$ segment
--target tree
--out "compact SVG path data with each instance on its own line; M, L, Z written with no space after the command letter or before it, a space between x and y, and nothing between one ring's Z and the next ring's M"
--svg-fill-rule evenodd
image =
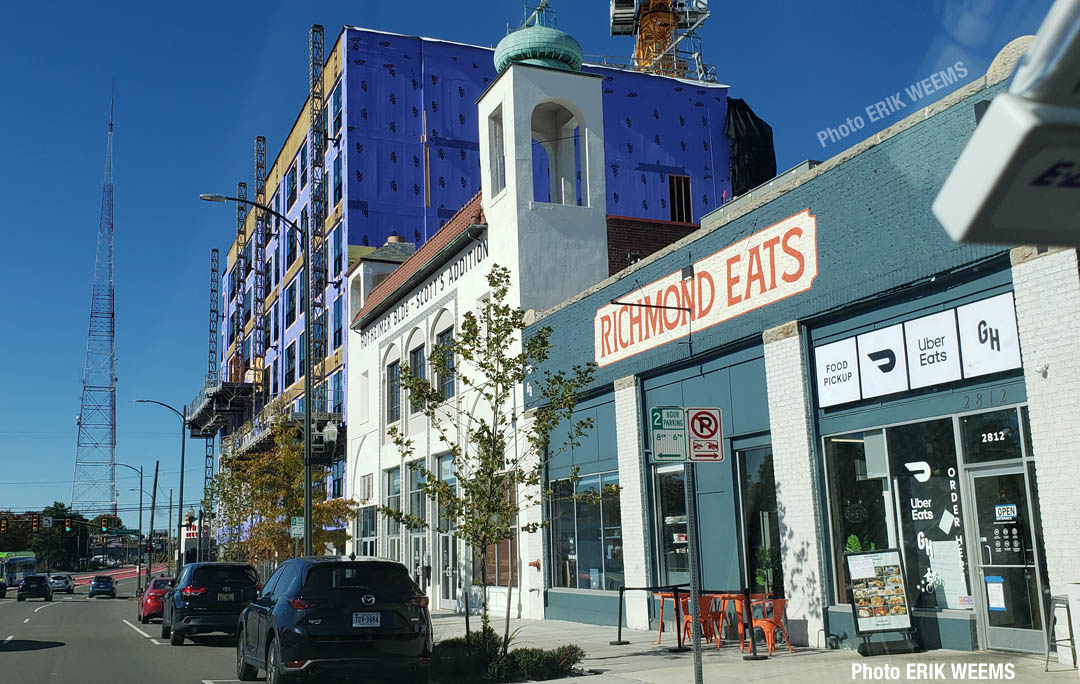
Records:
M0 552L10 552L25 551L30 549L32 532L29 514L17 514L9 510L0 512L0 517L7 520L6 534L0 535Z
M296 541L289 535L290 517L304 515L303 495L304 475L303 450L297 427L277 424L273 429L275 447L263 453L249 453L227 459L213 481L214 497L218 510L220 557L258 562L293 556ZM342 545L347 537L347 522L355 516L356 504L344 499L328 499L315 495L312 507L313 546L318 549L330 544ZM327 473L323 467L313 468L313 491L325 492Z
M83 516L73 512L64 504L58 501L42 510L40 516L52 518L52 527L42 527L37 533L32 535L30 548L38 559L47 567L52 568L70 569L76 567L79 556L76 536L78 529L70 533L64 533L64 522L66 518L77 520L86 520Z
M474 312L466 312L460 327L447 343L435 346L430 355L430 367L443 377L451 374L462 395L457 401L446 401L439 385L403 364L401 382L414 409L426 416L448 454L456 477L453 485L427 466L423 459L411 460L417 451L413 441L394 426L387 432L409 468L423 475L422 493L439 513L439 532L450 531L486 558L489 548L513 537L515 525L523 532L536 532L541 523L519 523L519 513L541 503L546 493L543 483L544 466L551 458L573 445L592 427L592 419L572 420L579 393L593 381L595 364L576 365L569 371L545 371L541 380L532 382L534 391L539 391L539 406L528 420L520 421L515 398L533 369L549 359L551 329L545 326L526 339L526 312L507 303L511 285L509 269L495 264L486 278L492 294ZM414 529L430 527L426 520L382 505L381 513ZM480 563L484 626L489 623L487 598L489 582L486 563ZM561 423L569 426L565 441L552 449L550 436Z

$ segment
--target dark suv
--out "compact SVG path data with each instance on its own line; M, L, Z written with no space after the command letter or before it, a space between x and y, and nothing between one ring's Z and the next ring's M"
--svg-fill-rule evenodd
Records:
M413 581L404 565L381 558L349 559L330 557L288 559L270 578L258 597L240 615L237 638L237 678L243 681L254 680L259 669L266 670L268 683L337 679L385 681L427 683L433 641L427 597Z
M258 594L258 579L253 565L240 563L206 562L186 565L177 580L164 598L161 638L170 638L170 643L175 646L183 645L185 637L198 633L219 632L233 633L236 627L238 615Z
M17 601L20 602L30 598L42 598L46 601L51 601L53 596L53 590L46 576L42 575L28 575L18 584L18 592Z

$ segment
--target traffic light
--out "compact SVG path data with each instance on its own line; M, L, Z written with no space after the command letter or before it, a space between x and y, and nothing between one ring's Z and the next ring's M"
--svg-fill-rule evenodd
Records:
M108 520L104 515L101 519L101 532L106 535L108 531Z
M70 533L72 531L71 520L70 518L65 518L64 532L66 533Z
M7 528L8 522L6 518L2 518L0 521L0 534L7 534Z
M32 533L37 533L40 529L40 517L37 513L33 513L31 517L31 529Z
M190 528L193 527L195 520L195 515L193 511L189 510L186 514L186 527Z

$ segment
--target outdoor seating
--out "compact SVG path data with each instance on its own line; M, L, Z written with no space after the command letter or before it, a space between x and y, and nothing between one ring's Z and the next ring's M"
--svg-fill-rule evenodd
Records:
M704 595L699 598L699 621L701 625L701 632L706 641L712 641L715 633L718 637L716 630L716 618L714 608L714 595ZM692 638L692 628L693 618L689 596L680 597L683 620L684 639L688 640Z
M753 627L762 629L765 636L768 653L771 657L775 648L775 636L777 629L783 633L785 642L790 652L793 652L783 620L786 604L786 599L764 599L750 602L752 607L761 607L761 617L753 617Z

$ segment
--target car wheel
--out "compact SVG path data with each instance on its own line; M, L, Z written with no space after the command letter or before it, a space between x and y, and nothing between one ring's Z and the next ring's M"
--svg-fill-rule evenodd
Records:
M150 620L150 618L145 616L140 616L139 619L140 623L146 625L144 624L149 624Z
M18 596L16 600L17 602L21 602L25 600L25 597L20 595L21 596Z
M267 649L266 662L266 669L267 675L266 680L267 684L282 684L290 680L282 672L282 666L280 648L276 639L272 637Z
M237 633L236 650L236 675L238 680L243 681L253 681L257 678L258 669L246 662L244 655L245 645L245 636L242 630Z
M180 646L184 645L185 638L183 634L172 630L170 637L170 644L173 646Z
M164 639L170 638L171 633L171 629L169 621L163 616L161 627L161 638Z

